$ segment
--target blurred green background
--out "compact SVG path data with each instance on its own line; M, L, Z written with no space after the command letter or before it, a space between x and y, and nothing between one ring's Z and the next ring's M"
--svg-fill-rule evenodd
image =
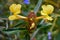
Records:
M0 0L0 39L3 40L60 40L60 0L30 0L30 4L28 5L27 5L23 3L25 1L23 0ZM37 28L35 31L34 29L32 33L29 33L29 32L26 27L28 26L28 22L26 22L23 20L21 20L9 21L8 18L11 14L11 12L9 10L9 6L14 3L17 4L21 4L22 6L22 14L20 15L27 16L30 11L33 10L35 11L33 12L37 12L37 16L40 16L40 13L39 13L41 9L41 5L46 4L50 4L54 6L54 11L52 15L54 19L52 22L48 21L49 22L44 22L44 20L42 20L42 19L37 22ZM50 32L51 27L53 29L50 36L51 36L51 39L48 39L48 32ZM40 8L39 5L36 4L38 3L39 4L40 2ZM41 23L42 21L42 25ZM39 8L38 9L38 7L39 7ZM37 10L36 11L36 9L37 9Z

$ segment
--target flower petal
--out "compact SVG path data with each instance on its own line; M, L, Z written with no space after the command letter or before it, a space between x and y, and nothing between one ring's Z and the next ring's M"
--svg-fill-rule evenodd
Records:
M48 15L42 11L41 10L41 15Z
M9 15L9 20L14 20L18 19L17 15L11 15L10 17Z
M9 8L12 13L15 14L13 13L18 14L22 13L21 12L21 5L19 4L15 5L17 4L12 4Z
M49 14L51 14L53 12L54 8L52 5L42 5L43 12Z
M45 19L52 21L53 19L53 18L47 15L46 14Z

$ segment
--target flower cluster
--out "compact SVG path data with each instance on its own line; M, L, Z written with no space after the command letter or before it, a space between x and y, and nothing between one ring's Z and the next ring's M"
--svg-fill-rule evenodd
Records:
M35 22L36 24L37 19L41 19L41 18L49 20L53 20L52 17L49 16L49 14L51 14L53 12L54 8L52 5L42 5L41 15L43 15L38 17L37 17L33 11L31 11L27 17L26 17L19 15L17 15L21 13L21 5L19 4L13 4L9 7L10 11L10 13L11 11L13 15L9 16L9 20L13 20L20 19L26 19L29 23L30 26L29 29L33 29L36 25Z

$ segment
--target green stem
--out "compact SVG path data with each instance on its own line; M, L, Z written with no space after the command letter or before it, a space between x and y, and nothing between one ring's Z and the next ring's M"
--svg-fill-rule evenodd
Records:
M55 19L53 22L53 24L51 28L50 29L51 33L54 27L55 27L55 23L57 20L57 15Z

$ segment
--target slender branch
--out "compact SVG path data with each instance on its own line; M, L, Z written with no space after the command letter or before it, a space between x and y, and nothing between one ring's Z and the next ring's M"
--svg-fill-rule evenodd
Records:
M6 20L6 29L8 29L8 20Z
M54 27L55 27L55 23L57 20L57 15L56 17L51 28L50 29L51 33Z
M39 27L32 35L31 39L29 40L32 40L36 35L40 29Z
M18 19L29 19L27 17L19 15L16 16L20 18Z
M40 17L36 17L36 20L42 19L44 16L38 16Z

